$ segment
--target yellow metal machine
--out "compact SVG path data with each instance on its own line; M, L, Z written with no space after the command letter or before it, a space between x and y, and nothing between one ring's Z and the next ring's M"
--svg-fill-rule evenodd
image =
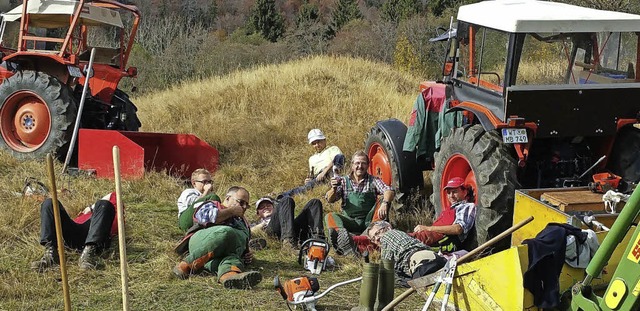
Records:
M576 215L582 214L590 208L595 210L594 218L607 227L611 227L611 231L595 231L601 246L587 269L573 268L565 263L559 278L560 293L563 298L561 309L585 310L638 310L637 297L640 291L638 280L640 269L635 253L640 257L640 239L633 223L638 216L640 191L636 191L620 214L604 214L604 203L590 200L590 191L585 188L519 190L515 192L514 224L534 215L534 220L511 235L511 248L468 263L458 265L451 295L448 301L447 310L490 311L539 310L534 304L533 295L523 287L523 276L529 265L527 245L521 245L523 240L533 238L550 223L566 223L587 229ZM431 291L431 286L421 287L415 282L413 287L426 299ZM549 201L565 197L574 197L566 202L553 202L559 206L554 206L541 200ZM622 259L627 266L623 272L616 270ZM631 260L632 267L627 263L629 255L635 260ZM439 292L435 299L442 299L443 292ZM608 242L604 240L607 234L612 235ZM635 245L639 250L634 252L631 248ZM572 309L570 302L577 304ZM596 294L605 295L600 299Z

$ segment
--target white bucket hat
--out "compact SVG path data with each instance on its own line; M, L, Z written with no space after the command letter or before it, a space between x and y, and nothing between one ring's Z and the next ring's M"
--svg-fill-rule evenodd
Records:
M311 144L315 141L319 140L323 140L326 139L326 138L323 133L320 129L313 129L309 131L308 136L308 143Z

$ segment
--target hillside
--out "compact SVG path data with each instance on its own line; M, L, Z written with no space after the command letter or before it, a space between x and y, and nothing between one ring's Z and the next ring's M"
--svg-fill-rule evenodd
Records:
M301 183L307 173L306 161L312 150L305 140L310 128L318 127L324 130L330 144L336 144L348 155L363 147L365 135L376 120L393 117L405 120L415 98L420 78L396 72L386 65L358 59L331 57L313 57L276 66L266 66L211 79L187 83L162 92L135 99L143 125L142 132L194 133L217 148L221 154L221 167L214 175L216 193L221 194L231 185L244 185L251 193L252 204L261 195L290 188ZM175 310L198 309L231 310L283 310L285 305L272 289L272 278L278 274L287 279L301 275L303 271L296 262L297 254L280 248L278 241L269 239L269 249L258 252L251 268L262 271L264 279L257 289L247 292L223 290L210 276L196 277L183 281L172 278L170 270L178 259L170 250L181 235L176 225L176 198L184 186L180 180L160 173L149 173L143 180L123 182L123 200L127 209L127 247L132 310ZM42 255L42 249L39 245L39 199L32 197L23 198L19 194L28 176L47 182L45 164L37 161L18 162L5 153L0 153L0 244L0 310L63 310L63 300L59 272L39 274L29 270L29 263ZM110 252L102 270L83 272L76 267L79 254L68 252L69 278L73 310L118 310L121 304L118 253ZM57 183L70 191L59 196L72 215L113 188L112 181L68 176L58 178ZM318 310L347 310L356 305L358 285L350 285L337 289L319 301ZM359 263L350 258L336 257L340 269L320 275L321 288L361 275ZM317 189L312 193L295 199L299 205L322 194L325 189ZM403 309L420 306L424 301L414 296L402 305ZM324 210L336 209L327 205Z

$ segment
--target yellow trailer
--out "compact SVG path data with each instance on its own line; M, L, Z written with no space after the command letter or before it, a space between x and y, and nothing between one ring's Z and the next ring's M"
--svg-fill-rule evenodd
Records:
M474 261L458 265L453 283L453 289L448 300L447 309L472 311L485 310L490 311L505 310L509 311L520 310L539 310L534 305L533 295L523 287L523 276L529 265L527 245L520 244L523 240L533 238L550 223L566 223L587 229L572 210L571 204L558 208L540 200L541 197L551 197L567 194L577 198L587 198L591 196L587 188L566 188L556 189L516 190L515 197L513 223L517 223L533 215L534 220L513 233L511 239L511 248ZM573 285L585 279L585 270L571 267L565 263L559 278L561 296L563 305L561 309L568 309ZM605 266L601 275L593 280L590 284L595 291L603 292L611 280L614 272L625 251L625 247L616 247ZM412 280L412 285L426 300L432 289L432 280L422 279ZM608 226L612 225L618 214L604 214L604 203L601 203L602 209L594 211L596 220ZM585 204L589 204L593 207L600 206L589 202L574 201L573 205L581 209L578 213L583 213ZM628 244L635 230L628 230L619 246L624 246ZM444 291L440 290L436 296L435 305L441 303ZM597 237L601 243L608 232L596 231Z

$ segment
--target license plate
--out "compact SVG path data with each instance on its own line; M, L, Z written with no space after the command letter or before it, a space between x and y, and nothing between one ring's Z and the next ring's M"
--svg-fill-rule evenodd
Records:
M503 142L506 143L510 144L521 143L528 143L528 138L526 129L504 128L503 127L502 132Z
M68 70L70 75L74 77L82 77L83 75L80 70L79 68L72 66L68 66Z

